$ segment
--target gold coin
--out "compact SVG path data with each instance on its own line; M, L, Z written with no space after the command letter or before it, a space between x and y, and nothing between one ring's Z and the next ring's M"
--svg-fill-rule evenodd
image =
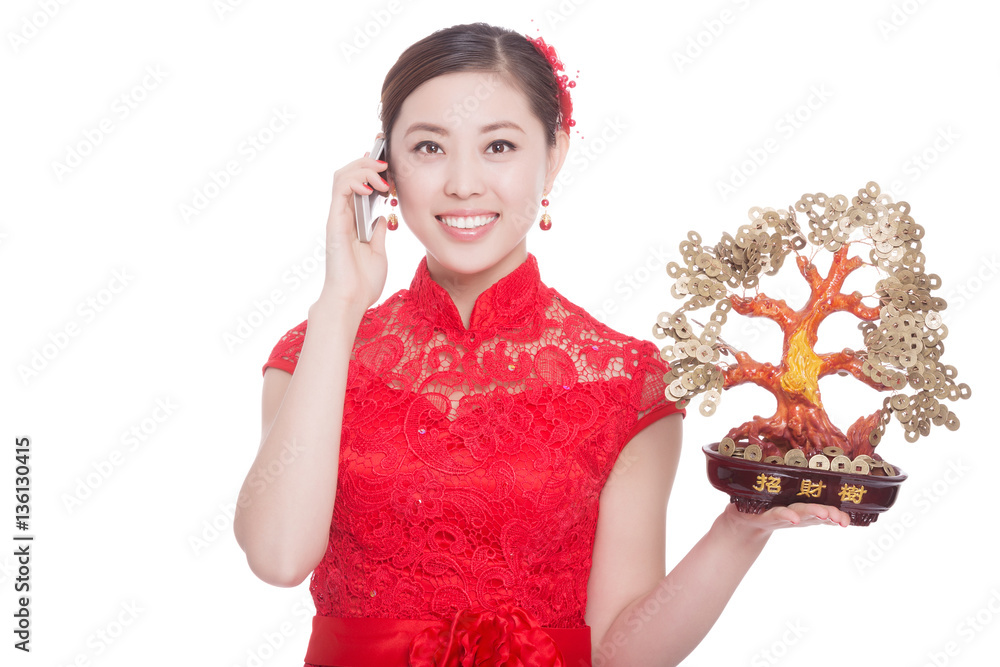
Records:
M781 465L784 461L782 457L778 456L769 456L764 459L763 462L768 464Z
M720 453L726 456L731 456L735 449L735 443L733 439L728 437L726 437L721 440L719 447L719 453Z
M960 422L957 416L953 412L949 412L948 418L946 422L945 421L945 426L948 430L953 431L957 430L960 426Z
M744 459L745 447L736 447L734 451L732 456L735 458Z
M900 394L897 394L890 399L890 403L893 408L897 410L903 410L908 406L909 400L908 396Z
M852 461L851 466L851 471L856 474L869 474L871 469L869 463L860 457L858 457Z
M830 463L830 470L837 472L849 472L852 468L852 462L849 457L842 455L838 455L834 457Z
M752 461L760 461L762 458L762 451L759 445L753 444L746 447L744 453L744 459Z
M823 449L823 453L828 457L832 458L843 455L843 451L841 448L834 446L828 446Z
M791 449L785 454L784 459L785 464L796 467L807 467L807 460L802 449Z
M830 460L824 454L816 454L808 460L808 467L811 469L826 470L830 470Z

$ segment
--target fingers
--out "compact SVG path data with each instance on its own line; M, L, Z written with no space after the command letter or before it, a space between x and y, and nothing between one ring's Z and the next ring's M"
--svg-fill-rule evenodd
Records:
M365 157L357 160L357 176L362 182L379 191L386 192L390 191L390 186L382 173L388 169L388 163L384 161L370 158L367 151Z
M795 503L786 507L785 506L771 507L766 513L768 519L777 527L809 526L814 525L839 525L843 527L850 525L850 515L835 507L816 504Z
M844 527L850 525L850 515L836 507L817 504L794 504L788 507L793 510L801 519L800 523L808 522L811 525L823 523L831 525L840 525Z
M377 254L385 256L385 244L387 229L387 222L385 216L379 216L376 221L375 227L373 231L372 238L369 245Z
M352 192L359 195L370 195L374 189L364 181L356 179L348 180L348 193Z
M388 192L390 188L389 184L379 172L387 168L388 164L379 163L375 170L366 170L367 177L367 182L374 188L384 192Z

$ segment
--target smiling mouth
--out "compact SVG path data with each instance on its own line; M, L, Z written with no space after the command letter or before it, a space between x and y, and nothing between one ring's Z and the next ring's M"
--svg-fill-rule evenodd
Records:
M490 215L466 216L459 217L457 216L435 216L439 221L443 222L446 226L462 229L472 229L484 226L492 222L498 218L500 214L494 214Z

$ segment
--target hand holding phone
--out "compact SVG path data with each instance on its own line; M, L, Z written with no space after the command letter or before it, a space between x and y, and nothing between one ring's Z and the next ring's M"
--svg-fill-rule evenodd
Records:
M354 205L358 236L359 240L364 243L370 242L373 234L375 218L374 209L377 203L386 199L386 195L373 188L372 193L365 195L354 194ZM380 136L376 139L369 156L377 160L384 160L385 150L385 138Z
M385 285L387 274L387 262L385 243L387 226L372 227L370 220L377 215L372 210L373 197L369 197L375 190L388 195L392 178L387 172L388 164L381 162L366 154L353 159L334 171L331 189L331 201L325 227L325 276L322 290L314 308L329 310L342 319L345 311L352 317L362 314L378 300ZM382 151L376 147L376 155L382 155Z

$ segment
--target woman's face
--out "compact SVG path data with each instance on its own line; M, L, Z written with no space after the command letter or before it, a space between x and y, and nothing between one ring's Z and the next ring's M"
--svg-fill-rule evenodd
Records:
M526 258L525 238L535 221L542 196L550 188L568 150L568 135L560 131L555 149L548 148L542 122L531 111L527 98L493 72L459 72L438 76L421 85L405 99L390 136L392 174L403 219L428 252L428 267L433 278L449 280L449 273L482 275L491 284L514 269Z

